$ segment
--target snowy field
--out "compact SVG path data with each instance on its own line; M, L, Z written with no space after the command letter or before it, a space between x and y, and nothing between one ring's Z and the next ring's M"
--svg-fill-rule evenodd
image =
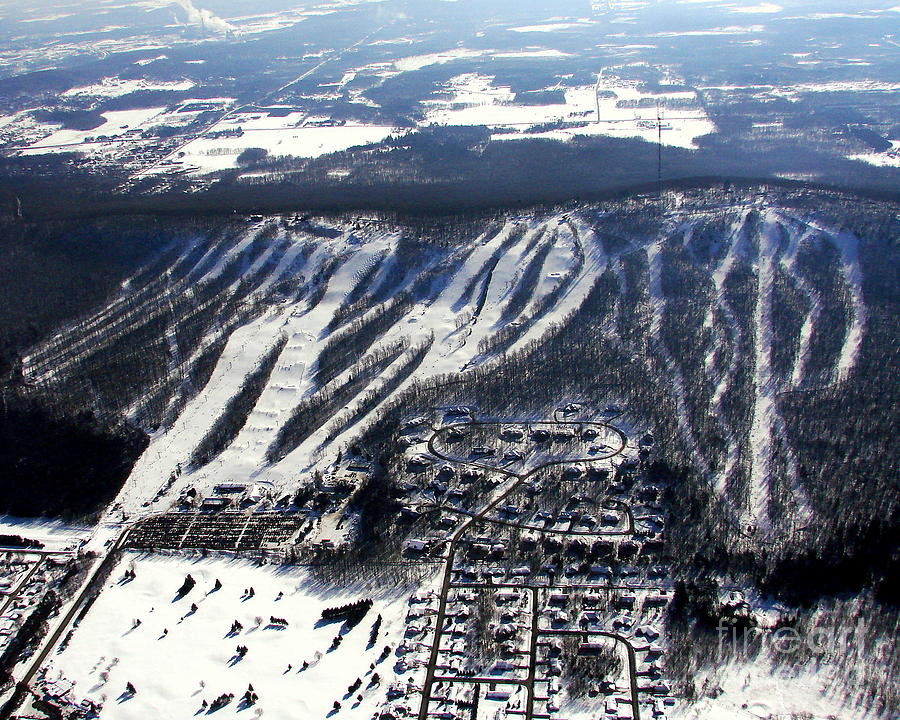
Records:
M837 718L841 720L873 720L876 715L845 705L843 697L843 684L830 684L835 672L834 666L824 666L815 670L779 668L768 655L763 654L753 663L734 662L714 676L697 678L698 688L709 682L709 688L718 687L722 692L716 697L705 697L692 704L680 703L672 716L672 720L769 720L775 718L807 718L814 720Z
M70 550L75 548L91 534L93 528L89 526L71 525L58 520L26 519L5 515L0 515L0 534L11 535L16 535L41 542L46 550Z
M302 112L291 112L282 116L275 116L264 113L240 114L230 117L215 125L204 135L181 148L178 155L158 167L158 171L177 169L200 174L233 168L237 157L248 148L264 148L271 156L288 156L313 158L359 146L382 142L396 130L391 126L376 126L355 124L337 125L325 125L311 124L308 116ZM218 133L228 132L235 133L239 130L243 133L238 136L215 137Z
M564 91L565 103L538 105L517 104L511 88L494 85L494 77L466 73L453 78L443 90L452 92L450 99L434 99L427 101L428 110L426 120L428 124L454 126L486 126L498 130L491 138L499 141L532 138L554 139L564 141L581 136L638 137L654 143L658 140L657 103L661 106L663 144L687 148L694 147L696 138L715 132L716 128L700 105L695 90L657 93L643 91L634 85L610 79L599 79L597 85L547 89ZM532 129L536 126L558 122L581 125L557 129Z
M397 654L378 661L386 644L394 649L402 642L409 595L414 590L383 581L377 587L335 588L298 569L276 567L225 558L127 555L113 572L106 587L61 654L54 655L46 674L48 681L74 681L73 697L77 701L87 698L106 703L99 717L106 719L184 718L200 712L203 700L211 702L223 693L233 693L236 699L217 713L217 717L316 718L326 718L336 700L343 705L338 718L370 718L384 700L388 686L396 681L420 683L419 671L397 673ZM375 603L361 623L349 631L341 622L321 623L320 611L371 596ZM260 700L253 708L240 709L239 701L251 683ZM175 597L188 572L197 585L181 599ZM369 646L370 632L378 614L384 618L374 646ZM346 699L347 689L359 677L361 687ZM129 566L134 568L136 579L127 582L122 579ZM133 697L122 696L128 682L137 690ZM289 621L283 628L269 622L272 616ZM334 637L344 636L339 648L329 652ZM235 620L244 628L233 635L228 632ZM243 660L236 656L237 646L249 648ZM217 578L223 587L213 592ZM381 680L372 685L375 672Z
M133 110L111 111L102 114L106 122L96 128L87 131L67 129L59 129L23 150L24 154L40 154L50 152L72 151L72 146L76 146L101 136L112 139L119 139L128 134L134 134L144 125L164 111L164 107L155 107Z
M189 80L173 81L153 81L142 79L134 80L124 79L117 77L109 77L99 83L70 89L62 93L62 97L76 97L81 96L107 98L117 97L137 92L148 91L169 91L176 92L189 90L195 86L194 82Z

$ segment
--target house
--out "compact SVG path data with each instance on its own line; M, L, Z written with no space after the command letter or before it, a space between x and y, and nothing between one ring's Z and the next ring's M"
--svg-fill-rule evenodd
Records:
M216 497L205 497L202 502L200 509L206 511L214 511L212 512L223 510L231 505L234 501L230 498Z
M235 483L223 483L215 485L214 490L215 494L243 494L247 488L247 484Z
M636 608L637 600L636 596L632 594L623 594L616 602L616 607L623 609L633 610Z
M665 591L658 592L660 593L647 595L644 601L644 608L654 608L663 607L667 605L669 598Z
M418 539L408 539L405 544L405 550L412 552L423 552L427 549L429 544L426 540Z
M452 406L445 409L445 415L450 416L465 416L470 414L470 408L463 406Z
M407 460L407 468L410 470L419 470L427 468L431 465L431 459L423 455L415 455Z
M269 496L269 491L263 486L259 484L253 484L243 497L243 502L249 504L257 504Z
M501 430L501 436L504 440L511 441L518 441L523 439L525 435L524 431L522 429L515 427L506 427Z

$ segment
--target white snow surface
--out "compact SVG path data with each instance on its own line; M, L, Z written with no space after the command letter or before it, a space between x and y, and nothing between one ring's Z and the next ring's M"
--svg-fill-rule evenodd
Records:
M337 588L314 577L302 569L263 565L225 557L153 556L126 554L64 651L53 655L45 674L50 681L61 675L74 683L74 699L106 700L99 717L105 720L190 717L198 711L204 699L210 702L223 693L234 693L235 700L216 714L222 718L255 717L256 708L262 708L266 718L325 718L335 700L342 702L341 718L370 718L384 699L387 685L398 680L420 683L421 669L398 676L393 667L398 657L393 653L375 667L381 682L369 688L373 673L369 668L387 644L395 648L403 639L408 598L414 588L386 584ZM320 611L370 596L375 604L360 624L348 632L341 622L320 623ZM251 683L260 700L254 708L241 710L238 702ZM376 644L368 648L370 628L379 613L383 620ZM189 573L197 584L182 600L175 595ZM358 678L363 680L361 688L346 700L347 689ZM285 618L289 624L281 630L269 623L270 617ZM138 692L130 699L120 697L129 681ZM122 582L124 571L131 566L137 572L134 581ZM233 661L238 644L249 648L243 660ZM243 625L241 632L226 638L234 619ZM342 644L328 653L333 637L343 635ZM210 593L217 578L222 582L222 589ZM244 592L252 586L255 594L247 600ZM312 667L300 670L306 660Z
M565 102L545 105L516 104L510 88L493 84L493 77L470 73L457 76L449 81L443 90L453 92L451 99L439 98L426 101L426 123L434 125L463 126L486 126L498 130L491 137L496 141L541 138L565 141L582 136L638 137L655 143L661 135L657 121L657 102L662 106L662 142L666 145L688 148L694 147L696 138L715 132L715 127L700 105L695 90L655 93L644 91L633 85L610 78L599 78L596 85L564 88ZM535 127L556 122L572 123L572 126L549 130Z

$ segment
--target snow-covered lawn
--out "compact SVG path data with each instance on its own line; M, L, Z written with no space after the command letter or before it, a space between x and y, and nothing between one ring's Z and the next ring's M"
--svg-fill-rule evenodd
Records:
M0 534L11 535L16 535L41 542L47 550L70 550L76 547L90 535L92 528L88 526L72 525L56 520L34 519L26 519L5 515L0 515Z
M114 571L110 580L62 653L53 656L46 678L54 681L61 676L75 682L74 699L106 700L100 718L133 719L190 717L199 711L204 699L210 702L224 693L233 693L236 699L216 714L220 717L249 717L262 708L266 718L324 718L337 700L343 706L336 718L370 718L384 700L388 684L399 680L420 683L419 670L399 676L395 670L396 654L377 662L386 644L395 649L403 638L410 589L382 579L378 587L335 588L297 568L285 568L226 558L127 555ZM361 623L350 631L340 622L324 623L319 620L323 608L337 606L370 596L375 603ZM255 707L239 711L239 701L251 683L260 700ZM197 585L181 599L175 596L189 572ZM374 646L369 647L370 632L378 614L384 618ZM363 683L346 700L347 689L359 677ZM121 697L130 681L137 693L128 699ZM136 579L123 583L123 574L132 565ZM282 628L269 622L271 617L286 619L289 624ZM328 652L334 638L343 634L343 641L336 650ZM243 660L236 657L237 646L249 648ZM229 635L234 620L244 625L238 633ZM213 592L217 578L223 587ZM370 684L376 672L381 682ZM255 594L249 598L245 592L253 587ZM302 671L304 660L311 666Z

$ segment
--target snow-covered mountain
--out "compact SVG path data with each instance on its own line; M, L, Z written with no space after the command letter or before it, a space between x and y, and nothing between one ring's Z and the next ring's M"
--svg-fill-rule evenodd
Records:
M434 227L393 224L381 220L256 217L207 235L194 234L126 282L109 304L33 349L25 359L24 375L31 383L48 386L88 375L100 401L117 403L133 420L153 429L152 440L119 496L117 506L127 514L145 512L150 499L225 482L254 482L287 493L352 445L406 389L496 364L499 358L527 352L566 323L584 322L577 313L604 282L614 288L610 312L591 330L598 343L644 364L665 388L676 430L672 439L745 524L768 528L773 500L801 526L811 517L810 501L780 403L791 392L832 386L853 374L868 324L860 243L871 243L829 216L760 194L727 206L719 196L669 198L674 208L648 220L641 198L602 207L495 217L483 222ZM105 391L97 368L108 374L116 391Z

